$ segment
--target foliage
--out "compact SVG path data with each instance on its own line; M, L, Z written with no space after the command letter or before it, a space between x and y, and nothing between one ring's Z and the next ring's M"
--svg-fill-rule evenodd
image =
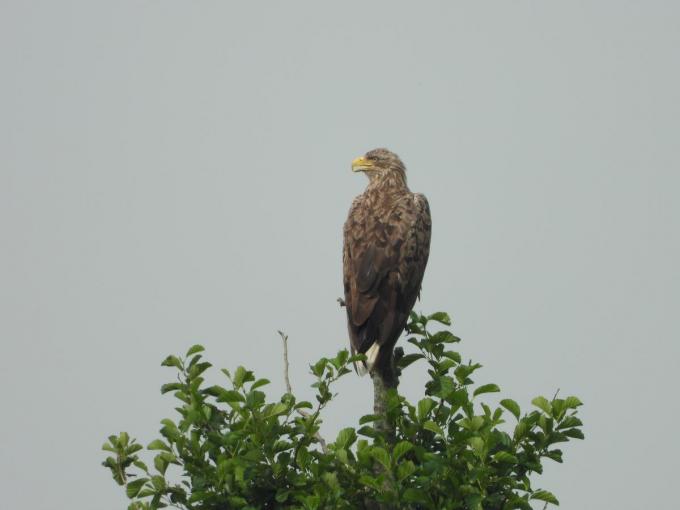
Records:
M344 428L327 448L320 442L318 433L323 409L333 399L332 384L351 371L350 364L359 359L342 350L333 358L323 358L309 368L315 377L316 404L298 400L290 393L271 403L261 388L270 381L256 378L253 372L239 366L233 373L223 369L230 387L205 386L202 374L212 365L202 359L200 344L190 348L185 357L168 356L162 364L177 369L177 380L162 386L161 393L173 392L179 403L177 420L162 419L161 436L146 446L154 454L152 470L137 456L142 447L126 433L111 436L103 448L113 454L103 462L132 501L129 510L144 510L173 506L188 510L280 508L301 509L397 508L402 509L532 509L531 502L559 504L553 493L532 488L530 474L541 473L544 458L562 462L562 451L554 445L583 436L576 409L582 404L577 397L532 400L535 409L523 414L517 401L505 398L495 410L480 400L479 395L500 391L496 384L475 385L471 378L481 365L462 362L461 355L449 347L461 340L448 330L430 331L433 324L451 325L447 313L438 313L427 316L412 314L407 330L408 340L417 350L399 360L401 370L420 359L427 363L429 376L423 398L413 404L393 390L388 396L387 417L396 430L396 439L390 440L369 425L378 418L372 414L361 417L358 428Z

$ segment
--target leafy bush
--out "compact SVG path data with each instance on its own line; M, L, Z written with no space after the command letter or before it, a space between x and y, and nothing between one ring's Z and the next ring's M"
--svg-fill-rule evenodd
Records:
M177 369L177 381L162 385L161 393L173 392L179 403L177 420L162 419L161 436L146 446L154 454L152 470L137 455L144 448L126 433L111 436L103 448L113 454L103 462L132 501L129 510L157 509L167 506L199 510L242 508L323 509L377 508L414 509L531 509L531 501L559 504L553 493L532 488L530 474L541 473L544 458L562 462L562 451L554 445L583 436L577 410L581 403L577 397L547 399L539 396L531 402L537 409L523 413L515 400L503 399L495 410L477 398L482 394L501 391L496 384L474 385L471 377L481 365L462 362L461 355L449 347L461 340L446 329L433 332L427 327L436 324L451 325L447 313L435 313L428 317L413 313L407 329L409 341L417 350L399 359L400 369L422 359L429 365L424 397L413 405L393 389L388 393L386 417L367 415L360 418L359 427L342 429L333 443L326 445L318 434L323 409L333 399L332 384L351 371L351 363L362 358L341 350L335 358L323 358L309 368L315 377L316 403L300 401L288 392L278 401L269 402L261 388L270 381L256 378L253 372L239 366L233 373L223 369L230 387L205 386L202 374L212 365L202 359L202 346L194 345L183 358L169 355L162 364ZM380 418L387 420L394 430L393 437L369 425Z

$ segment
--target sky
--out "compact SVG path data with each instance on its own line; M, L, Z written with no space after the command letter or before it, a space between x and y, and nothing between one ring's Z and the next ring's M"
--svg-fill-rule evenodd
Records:
M365 177L350 173L351 160L374 147L390 147L406 162L410 188L429 197L433 221L431 254L417 311L449 311L462 355L483 364L476 381L497 383L526 410L536 395L579 395L586 439L565 445L564 464L550 463L535 485L555 492L565 510L670 508L676 500L674 488L680 447L674 429L680 417L677 388L680 293L680 155L680 7L674 1L313 2L35 1L0 1L0 338L3 359L0 473L4 508L117 510L128 505L124 494L101 465L104 438L125 429L145 445L157 436L160 419L174 415L172 397L158 393L172 375L160 360L200 342L216 367L245 366L272 380L268 395L275 400L284 392L279 328L289 335L292 389L303 397L311 397L308 364L348 346L344 313L335 300L341 295L341 231L351 200L365 188ZM352 375L339 382L337 399L328 409L321 433L330 439L372 408L370 380ZM402 380L401 391L412 400L421 396L425 368L414 365Z

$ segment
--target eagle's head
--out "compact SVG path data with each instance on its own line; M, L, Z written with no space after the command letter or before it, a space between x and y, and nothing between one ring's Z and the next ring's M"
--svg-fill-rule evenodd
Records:
M352 161L352 171L357 172L364 172L368 177L371 182L378 180L389 179L396 179L405 182L406 178L404 164L396 154L384 148L378 148L368 152L363 156L359 157Z

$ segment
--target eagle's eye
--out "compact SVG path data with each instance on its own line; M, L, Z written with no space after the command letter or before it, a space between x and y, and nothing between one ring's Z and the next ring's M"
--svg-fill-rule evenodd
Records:
M387 158L383 155L378 153L372 153L367 155L367 159L376 163L383 163L385 162Z
M398 158L392 153L384 149L376 149L366 153L365 159L371 161L377 168L385 170L391 169L398 162Z

